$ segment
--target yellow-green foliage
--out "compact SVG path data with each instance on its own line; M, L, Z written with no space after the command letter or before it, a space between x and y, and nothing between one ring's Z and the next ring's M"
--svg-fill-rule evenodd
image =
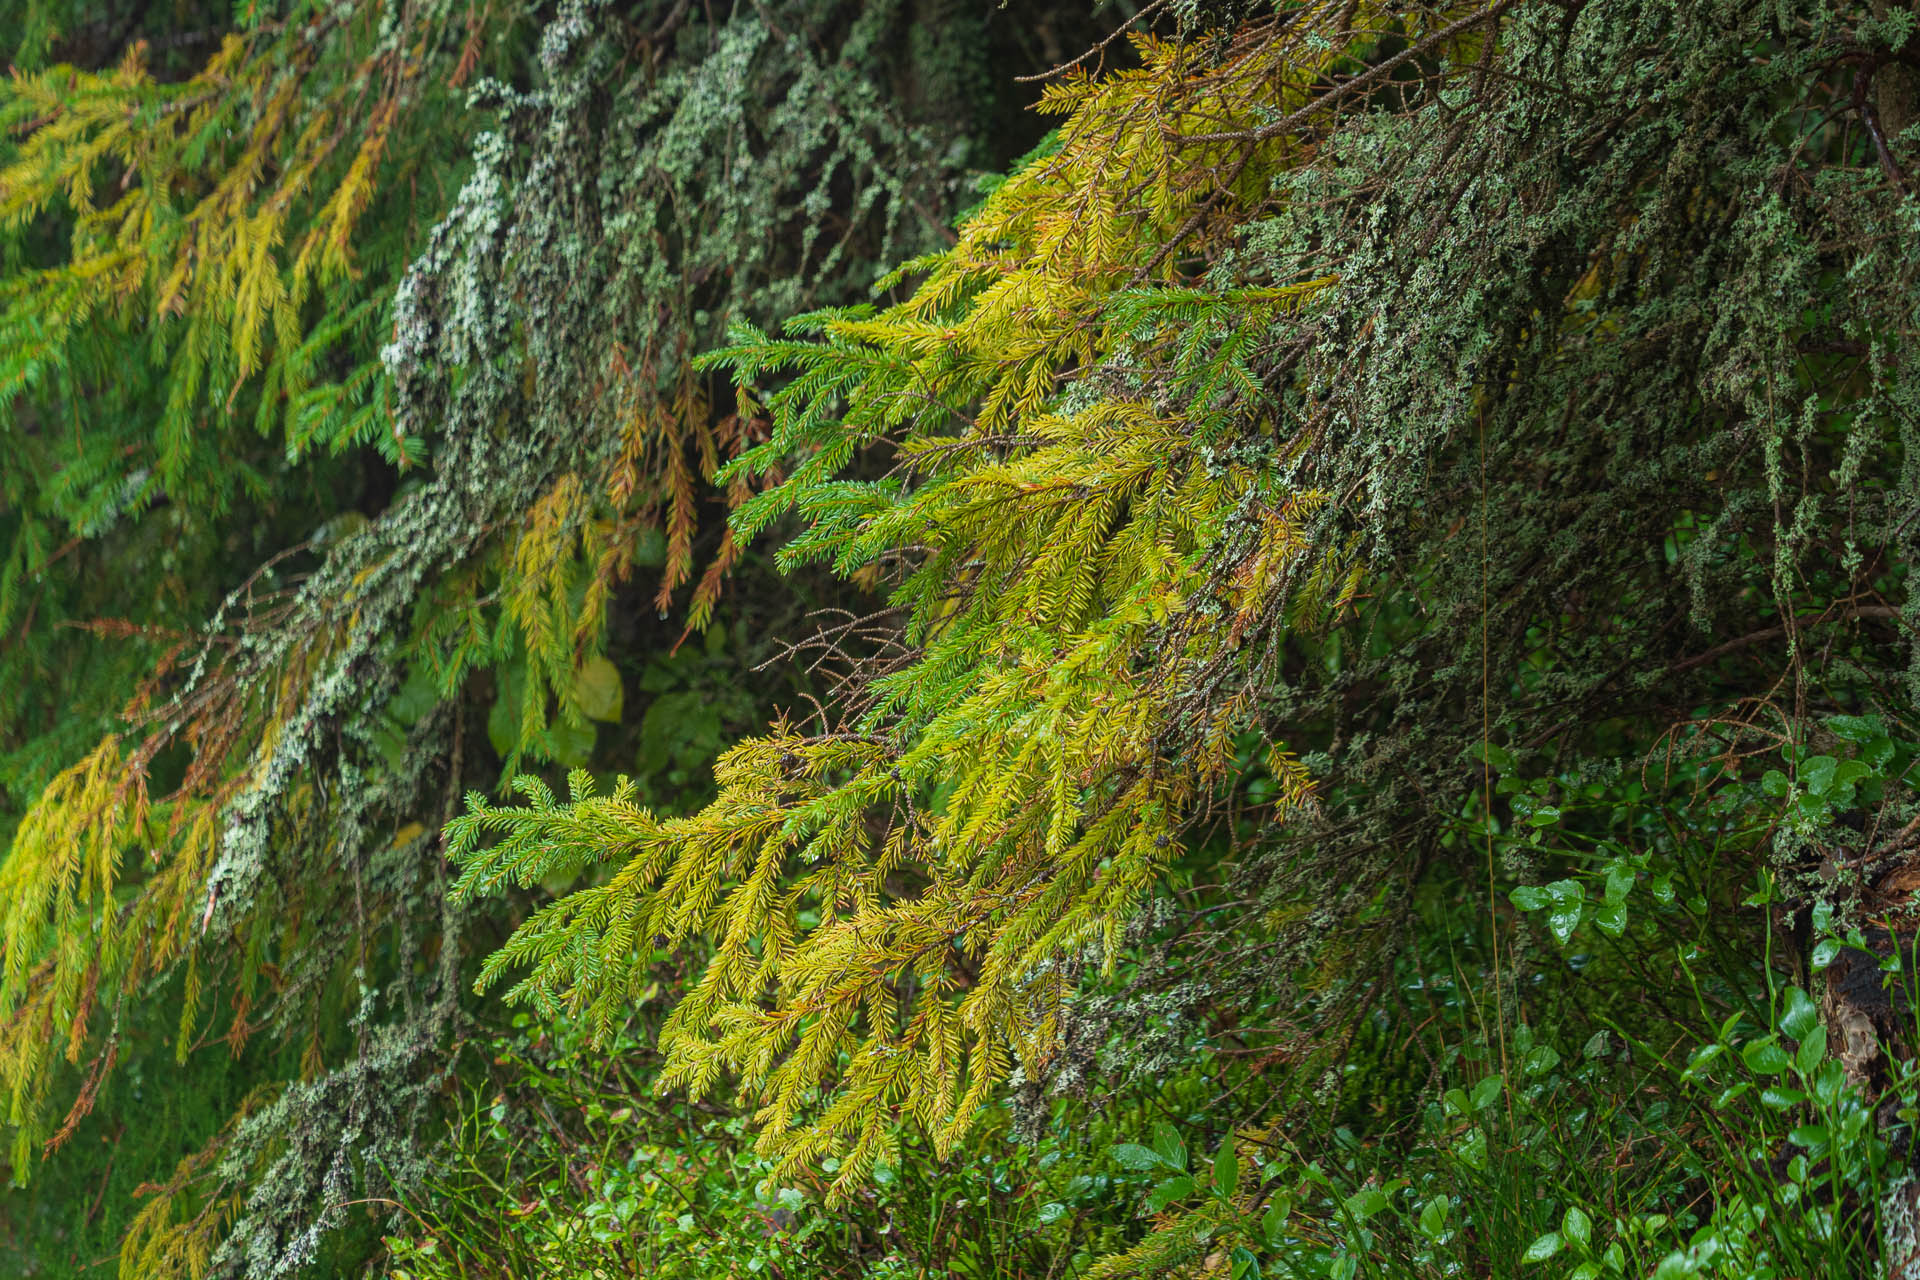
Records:
M220 843L222 807L271 749L303 679L325 653L324 635L294 651L279 680L251 699L234 677L211 682L193 701L164 708L173 721L131 748L111 734L86 758L61 774L25 813L0 868L0 1080L7 1092L13 1176L25 1180L34 1145L50 1131L49 1090L60 1058L79 1064L103 1006L117 1016L117 1005L183 958L188 961L177 1051L183 1056L198 1024L201 985L194 945L213 907L206 880ZM181 786L166 796L150 799L147 772L155 752L177 740L191 744L196 756ZM60 1145L90 1108L100 1075L111 1067L116 1050L111 1042L95 1047L89 1078L48 1147ZM247 1005L236 999L235 1048L244 1040ZM138 720L146 709L137 701L127 713Z
M245 1198L217 1184L212 1176L236 1127L272 1097L275 1088L268 1084L244 1099L233 1117L206 1146L181 1158L165 1182L143 1184L137 1191L148 1199L130 1224L120 1252L118 1274L121 1280L144 1280L156 1276L204 1277L215 1249Z
M0 833L10 905L0 923L0 1074L9 1089L18 1179L32 1149L72 1134L117 1062L153 1065L144 1031L179 992L180 1050L257 1035L313 1050L298 1081L200 1172L222 1194L248 1189L211 1261L191 1206L143 1218L143 1268L293 1275L343 1216L341 1182L417 1176L420 1152L381 1144L417 1133L456 1020L461 914L440 902L438 844L415 839L489 756L583 759L591 722L620 719L620 678L599 647L621 583L635 567L662 570L654 599L706 624L738 545L695 540L716 471L760 435L761 423L709 410L715 378L691 365L730 314L770 315L837 298L946 228L959 122L926 128L882 91L925 59L896 6L837 0L759 13L758 6L301 3L264 9L144 14L132 31L192 20L195 30L98 62L118 25L35 37L78 65L25 70L0 83L0 407L8 443L0 479ZM76 622L116 655L106 677L66 662ZM58 1098L65 1054L85 1075L76 1101ZM834 47L787 37L800 9ZM754 491L743 472L721 495L737 505ZM114 1016L139 1003L138 1034Z
M8 1123L15 1126L14 1165L28 1164L33 1140L28 1125L45 1101L51 1047L57 1045L77 1060L89 1014L97 999L100 976L96 954L118 954L119 923L112 896L122 860L145 818L145 797L125 772L118 742L110 737L89 757L62 775L48 790L45 802L29 813L15 834L11 855L0 868L0 937L6 938L0 1005L8 1015L8 1034L0 1043L0 1074L8 1093Z
M780 342L748 330L721 355L742 381L743 412L769 415L773 435L722 475L758 475L803 454L787 481L741 507L734 529L749 536L790 508L810 521L783 561L829 558L841 574L897 572L898 646L861 670L842 725L782 723L721 757L718 801L694 817L663 819L575 773L569 804L524 778L530 808L495 808L476 795L449 830L463 898L599 861L614 863L608 879L537 912L484 968L482 986L524 969L512 997L586 1014L603 1032L619 1022L660 947L706 955L705 967L665 1024L662 1087L709 1093L730 1073L758 1104L763 1147L790 1168L840 1158L834 1191L844 1195L895 1152L896 1125L912 1119L948 1151L1014 1062L1045 1063L1079 964L1117 962L1125 930L1194 818L1233 771L1233 736L1247 725L1247 700L1229 674L1244 632L1273 624L1282 604L1309 623L1350 599L1355 570L1339 560L1304 562L1302 529L1326 496L1277 481L1291 446L1214 418L1215 393L1230 384L1258 396L1244 360L1325 287L1321 280L1185 285L1189 260L1217 257L1213 233L1267 207L1270 178L1306 150L1290 133L1259 130L1300 107L1311 83L1350 55L1349 7L1326 5L1247 35L1214 64L1188 48L1141 41L1142 68L1102 79L1075 77L1049 91L1042 106L1065 117L1054 146L995 189L949 250L910 265L925 278L909 299L884 311L814 312ZM1272 757L1278 807L1312 804L1310 780L1278 743ZM895 469L874 483L835 479L864 445L891 444ZM796 373L760 405L747 389L764 374ZM1203 674L1220 682L1195 713L1187 697ZM1173 396L1143 390L1160 375Z
M511 764L529 747L566 761L552 734L555 712L563 726L618 719L619 678L601 651L610 596L632 570L640 533L657 527L664 543L664 562L653 602L664 613L692 575L697 517L696 484L711 484L724 459L739 453L740 423L736 415L712 422L706 398L690 370L685 370L672 397L635 396L623 407L620 447L593 486L572 470L560 475L520 519L500 557L498 597L522 675L508 718ZM710 620L724 577L738 561L737 543L727 533L695 586L687 607L688 630L703 629ZM450 692L488 639L477 629L478 608L464 608L466 635L450 634L444 660L436 664L435 679ZM728 501L737 506L751 490L738 476L727 488Z
M361 52L342 24L365 24L349 5L290 28L274 24L227 37L198 74L174 84L155 81L139 43L108 73L55 65L35 75L15 73L0 99L5 120L30 130L0 175L0 227L15 228L61 205L71 217L71 253L57 265L9 274L0 293L0 396L15 393L63 365L71 336L92 321L154 329L157 355L170 363L169 399L156 430L156 464L166 484L182 484L203 419L202 398L229 408L253 375L266 374L259 404L262 424L284 411L290 443L302 448L325 419L329 445L375 438L381 413L366 392L379 367L368 361L344 385L362 401L342 426L306 399L320 357L366 316L372 301L341 294L318 322L305 311L309 297L355 274L354 231L372 200L392 129L419 95L420 56L393 43ZM382 447L399 457L403 442L381 438Z
M0 231L65 216L72 232L60 260L0 277L0 409L63 375L89 326L137 332L167 364L165 405L152 436L106 450L127 473L150 446L149 490L182 502L207 492L223 418L245 394L257 398L262 429L283 412L289 453L370 440L396 461L414 456L383 401L389 378L361 333L386 313L387 292L368 289L355 250L392 140L424 93L458 93L490 28L474 14L447 33L448 15L431 7L413 28L381 38L368 13L343 5L318 18L227 35L197 74L176 83L155 79L138 44L113 69L96 74L65 65L14 76L0 90L0 119L20 129L0 174ZM13 1132L13 1178L24 1179L42 1139L65 1140L114 1056L97 1038L102 1013L178 962L187 965L178 1049L184 1054L202 1014L199 942L218 903L209 879L225 834L227 804L259 778L340 634L362 626L360 592L377 584L370 569L328 605L337 621L272 645L284 599L248 590L259 611L197 649L175 647L124 714L138 732L110 735L32 801L0 862L0 1073ZM676 396L653 395L656 370L622 367L631 400L619 449L587 480L568 470L444 583L417 645L434 693L451 697L469 669L520 654L526 671L512 749L549 750L550 702L573 724L618 702L618 681L598 653L610 594L629 571L638 529L663 524L669 544L662 599L691 577L695 486L737 450L737 420L712 423L696 380L684 376ZM9 593L46 565L31 517L0 571L0 622L24 611ZM91 1051L90 1082L57 1132L50 1091L61 1056L77 1064ZM149 800L148 765L173 747L189 754L184 783ZM260 947L241 964L231 1044L245 1042ZM694 592L695 621L704 622L733 558L728 542ZM329 531L344 542L367 524L349 513ZM334 347L362 338L344 375ZM123 643L136 629L115 623L104 634ZM63 458L67 473L86 471L82 458ZM296 811L320 814L310 795Z

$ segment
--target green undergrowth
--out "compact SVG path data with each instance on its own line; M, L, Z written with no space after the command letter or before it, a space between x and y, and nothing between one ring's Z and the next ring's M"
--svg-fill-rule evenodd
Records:
M1920 550L1920 72L1915 1L1183 0L989 6L974 0L283 0L100 19L72 0L0 0L21 69L0 84L0 1061L12 1190L0 1204L0 1274L187 1280L974 1277L1014 1280L1792 1280L1920 1274L1914 947L1920 928L1920 616L1907 569Z
M987 1118L967 1148L943 1161L909 1144L899 1164L878 1167L870 1191L831 1215L819 1207L832 1161L817 1179L782 1182L773 1161L756 1154L745 1114L651 1097L641 1072L654 1056L639 1025L628 1027L603 1049L590 1049L575 1025L543 1026L521 1013L511 1033L469 1047L489 1060L488 1084L470 1087L449 1124L449 1160L406 1210L412 1228L388 1239L394 1280L542 1275L701 1277L733 1275L1010 1277L1070 1273L1067 1263L1123 1241L1141 1179L1126 1168L1084 1159L1089 1140L1110 1145L1158 1113L1155 1099L1136 1096L1117 1106L1061 1105L1038 1141L1015 1142L1004 1111ZM1198 1096L1205 1082L1184 1081L1186 1093Z
M788 1179L757 1153L746 1112L653 1091L660 1000L684 962L661 950L633 1016L612 1041L595 1049L577 1024L516 1013L511 1028L466 1046L483 1067L448 1123L447 1162L404 1212L410 1227L389 1237L396 1280L519 1276L1040 1277L1154 1274L1331 1280L1466 1277L1739 1277L1749 1280L1872 1274L1874 1205L1902 1175L1920 1077L1902 1065L1886 1095L1869 1099L1847 1084L1808 988L1843 949L1867 944L1827 913L1805 922L1811 949L1801 971L1753 925L1779 888L1772 872L1737 879L1758 842L1787 822L1817 833L1868 822L1916 757L1916 745L1875 718L1829 717L1822 752L1802 745L1736 759L1709 738L1681 745L1665 770L1623 768L1610 777L1525 776L1505 750L1488 751L1487 791L1463 798L1449 838L1485 852L1495 888L1438 867L1417 887L1411 932L1337 1056L1303 1048L1285 1030L1298 1011L1271 1006L1239 1027L1170 1019L1159 1029L1189 1058L1208 1052L1208 1070L1142 1071L1143 1044L1100 1045L1081 1087L999 1108L945 1161L911 1144L853 1201L826 1211L831 1162L812 1178ZM1170 872L1177 901L1217 916L1221 899L1198 875L1228 851L1199 847ZM1181 943L1175 917L1135 934L1135 957ZM1889 988L1913 982L1895 958L1883 967ZM1226 1119L1252 1110L1279 1117L1253 1128ZM1107 989L1123 992L1139 970L1125 967Z
M141 1191L154 1170L168 1170L209 1143L261 1081L297 1074L299 1053L256 1038L237 1055L216 1036L194 1046L182 1064L174 1064L177 1026L157 1002L127 1005L118 1027L118 1052L128 1061L125 1069L103 1075L90 1114L76 1122L72 1135L46 1165L45 1176L10 1194L6 1212L0 1215L0 1275L36 1278L114 1276L127 1227L150 1198ZM87 1083L85 1071L71 1068L67 1087L79 1095Z

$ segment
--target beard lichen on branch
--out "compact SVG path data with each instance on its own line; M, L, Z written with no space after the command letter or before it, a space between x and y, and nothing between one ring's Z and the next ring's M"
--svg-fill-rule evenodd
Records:
M463 911L446 899L438 828L475 731L458 705L474 672L528 671L503 754L550 758L558 724L582 722L581 671L598 670L608 597L632 571L635 536L657 527L666 541L660 608L691 596L695 624L709 617L734 555L723 542L694 582L704 486L746 437L737 419L714 421L690 357L735 315L764 315L837 297L935 234L922 211L945 205L954 171L874 81L901 73L890 6L788 5L783 19L832 37L805 41L750 14L714 23L669 3L630 13L586 2L535 25L517 11L332 7L243 30L179 85L142 80L137 52L72 106L79 81L63 69L17 80L5 107L24 132L0 189L19 237L64 206L75 240L59 264L7 279L7 324L42 343L8 340L12 393L52 414L82 414L103 318L174 353L153 375L167 409L143 471L137 440L88 494L33 514L87 535L193 501L230 423L282 424L276 475L376 446L401 470L386 508L329 521L174 638L160 666L120 695L132 726L37 792L7 848L3 1064L11 1094L16 1180L56 1121L51 1092L62 1055L93 1064L64 1138L115 1064L119 1008L184 972L179 1052L201 1038L203 986L218 980L233 1002L232 1048L261 1033L303 1049L300 1076L257 1096L205 1154L189 1157L135 1221L121 1257L124 1275L287 1275L310 1263L355 1200L420 1176L424 1136L456 1028ZM408 131L408 94L431 85L440 113L492 116L462 156L456 134ZM422 228L409 198L450 179L444 214ZM46 538L16 536L9 585L35 570ZM186 779L150 799L147 771L185 752ZM108 160L123 197L96 211L89 174ZM154 210L199 183L210 192L184 216ZM530 40L532 78L495 79ZM411 163L439 148L438 167L395 172L397 138Z
M1461 5L1402 28L1370 11L1304 7L1211 45L1141 46L1142 71L1062 80L1045 98L1066 123L963 224L958 245L902 268L923 281L904 304L802 315L780 339L746 328L719 354L773 434L721 475L784 474L733 517L742 538L799 513L780 563L891 576L896 642L840 690L841 723L785 724L721 757L719 802L692 818L662 818L577 776L568 803L528 781L529 807L498 809L476 795L450 829L464 896L601 861L609 878L537 912L483 971L483 984L519 972L510 994L608 1030L633 1000L658 947L691 955L697 975L662 1031L662 1088L742 1089L784 1174L835 1160L839 1196L897 1157L907 1121L950 1150L1018 1060L1022 1091L1136 1068L1179 1008L1294 1008L1308 1048L1271 1109L1318 1106L1409 925L1412 892L1442 864L1466 861L1451 800L1473 794L1492 757L1598 782L1623 776L1709 707L1772 697L1710 635L1784 639L1797 705L1910 707L1913 691L1874 674L1913 664L1914 607L1900 602L1914 532L1912 312L1914 211L1897 157L1837 128L1805 132L1836 94L1820 75L1865 19L1797 9L1785 18L1623 1L1585 6ZM1264 768L1277 798L1258 845L1230 869L1247 927L1192 930L1115 992L1077 993L1071 976L1113 963L1179 842L1219 794ZM1238 1188L1098 1270L1165 1269L1251 1203ZM1853 639L1853 655L1821 665L1773 616ZM1522 928L1497 1001L1506 1008L1539 940ZM1754 855L1804 879L1812 863L1786 837ZM1802 879L1797 893L1835 905L1836 886ZM1536 871L1512 849L1499 873L1527 881ZM1270 757L1228 751L1251 727ZM847 475L875 452L881 479Z
M0 868L0 1076L9 1088L14 1174L72 1137L135 1039L122 1028L178 981L176 1050L270 1039L302 1054L154 1190L122 1253L123 1275L289 1275L316 1261L354 1203L414 1184L462 1018L462 942L486 896L591 869L596 878L525 919L479 977L608 1042L673 962L678 980L649 1077L661 1090L745 1098L771 1171L852 1203L916 1144L953 1157L1006 1097L1032 1133L1063 1094L1221 1063L1212 1199L1171 1209L1087 1275L1168 1272L1285 1208L1271 1165L1287 1134L1359 1097L1346 1054L1393 1000L1423 892L1547 879L1559 855L1506 838L1493 864L1493 767L1587 787L1687 772L1776 710L1797 745L1848 715L1910 716L1920 685L1920 609L1905 598L1916 537L1915 223L1906 26L1871 6L1491 2L1443 5L1175 3L1172 39L1140 33L1120 69L1059 68L1040 97L1057 130L946 232L971 137L921 111L952 88L901 32L944 4L754 3L723 20L667 3L323 8L250 24L172 80L136 49L113 71L23 73L0 103L0 387L15 405L0 466L0 703L9 847ZM671 817L575 770L566 799L527 776L522 807L468 797L483 731L503 764L578 763L607 711L611 603L657 535L652 605L704 626L752 540L781 531L780 569L889 589L826 704L720 754L711 806ZM1860 919L1891 844L1848 855L1832 819L1799 816L1734 850L1777 875L1783 912ZM175 602L162 617L100 621L97 594L32 582L62 558L143 565ZM1489 982L1501 1029L1550 965L1546 939L1516 916ZM38 683L71 622L150 649ZM1209 858L1223 906L1187 907L1175 864ZM20 729L84 683L84 733ZM301 527L306 493L353 495L353 513ZM256 513L266 532L230 546L221 519ZM736 382L737 412L715 408L720 370Z
M1310 631L1348 606L1359 580L1347 546L1313 549L1304 536L1328 495L1279 480L1298 443L1277 436L1257 366L1310 315L1333 278L1249 276L1226 264L1187 284L1267 202L1275 176L1313 153L1291 131L1261 131L1274 118L1312 120L1318 79L1355 66L1390 20L1366 7L1322 6L1249 30L1210 64L1185 45L1141 38L1139 70L1065 77L1041 98L1062 126L962 224L956 245L902 267L922 283L895 307L818 311L789 322L783 340L746 327L706 362L733 368L745 413L768 416L771 436L720 473L724 479L786 468L782 482L742 505L731 524L745 538L794 509L806 526L780 550L783 568L828 560L838 574L893 570L901 657L858 674L844 693L845 724L807 733L786 724L725 754L715 770L721 798L696 816L665 820L575 774L569 804L522 778L531 807L498 809L476 794L448 831L462 898L599 860L615 864L610 879L539 910L483 968L482 985L524 966L510 995L583 1016L604 1035L621 1021L655 947L712 948L662 1030L660 1087L710 1094L728 1072L757 1104L762 1146L787 1172L837 1160L832 1193L845 1197L898 1156L902 1122L912 1120L943 1154L959 1144L1019 1057L1043 1069L1071 991L1064 962L1093 955L1110 967L1185 825L1206 809L1229 773L1266 637L1284 620ZM1312 782L1281 744L1268 753L1278 810L1312 807ZM884 443L894 466L878 481L841 478L857 455ZM1191 695L1200 680L1231 687L1201 707ZM755 382L789 375L764 397Z

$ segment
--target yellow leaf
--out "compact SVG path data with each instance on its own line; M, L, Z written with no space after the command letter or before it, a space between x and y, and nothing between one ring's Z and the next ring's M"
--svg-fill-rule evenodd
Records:
M617 668L606 656L597 655L586 660L575 672L573 683L574 699L581 712L589 718L605 722L616 722L621 719L623 710L623 686Z

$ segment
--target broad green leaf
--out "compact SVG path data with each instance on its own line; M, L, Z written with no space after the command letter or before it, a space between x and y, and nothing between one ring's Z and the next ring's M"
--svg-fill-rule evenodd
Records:
M1510 902L1518 909L1525 911L1536 911L1546 906L1549 900L1548 896L1542 887L1522 885L1512 890L1509 895Z
M1810 1082L1812 1095L1823 1107L1832 1107L1838 1102L1845 1085L1844 1070L1840 1060L1829 1058L1813 1073Z
M1169 1167L1184 1170L1187 1164L1187 1154L1184 1141L1174 1127L1165 1121L1155 1122L1152 1145L1153 1149Z
M1823 1125L1804 1125L1791 1130L1788 1135L1789 1140L1796 1145L1812 1149L1825 1147L1830 1140L1829 1128Z
M1277 1248L1284 1242L1291 1209L1291 1197L1282 1192L1274 1196L1262 1220L1262 1230L1265 1240L1269 1247Z
M550 726L547 733L553 759L569 768L585 768L589 764L598 735L592 724L571 724L561 721Z
M1517 759L1507 748L1489 743L1475 744L1473 751L1475 757L1484 760L1496 773L1511 773L1516 769Z
M1762 1089L1760 1096L1763 1104L1772 1110L1783 1111L1807 1102L1808 1095L1800 1090L1774 1085L1770 1085Z
M574 698L582 714L591 719L604 722L618 722L623 714L624 694L621 678L615 665L603 655L596 655L586 660L574 673L572 688Z
M1872 715L1864 716L1836 715L1825 718L1824 724L1833 733L1845 741L1858 745L1864 745L1887 735L1882 717Z
M1162 1183L1146 1198L1144 1207L1149 1214L1158 1214L1170 1204L1191 1194L1194 1188L1193 1178L1187 1175L1180 1175Z
M1564 945L1569 940L1581 921L1582 909L1580 904L1558 904L1548 915L1548 926L1556 941Z
M1780 1024L1785 1033L1797 1040L1804 1039L1812 1029L1818 1025L1818 1012L1814 1004L1805 991L1796 986L1785 991Z
M1237 1185L1238 1167L1233 1138L1230 1134L1222 1143L1216 1157L1213 1170L1213 1187L1218 1194L1224 1197L1232 1195Z
M1365 1188L1347 1197L1344 1203L1345 1210L1358 1221L1364 1221L1389 1207L1391 1199L1384 1190L1377 1188Z
M1795 1056L1795 1066L1802 1075L1810 1075L1815 1071L1825 1056L1827 1036L1824 1027L1816 1027L1803 1039Z
M1604 897L1608 903L1617 903L1624 899L1633 886L1636 876L1635 868L1623 862L1616 862L1609 869L1606 877Z
M1760 1075L1777 1075L1786 1070L1792 1061L1782 1046L1776 1041L1771 1038L1752 1042L1742 1048L1742 1058L1750 1070Z

